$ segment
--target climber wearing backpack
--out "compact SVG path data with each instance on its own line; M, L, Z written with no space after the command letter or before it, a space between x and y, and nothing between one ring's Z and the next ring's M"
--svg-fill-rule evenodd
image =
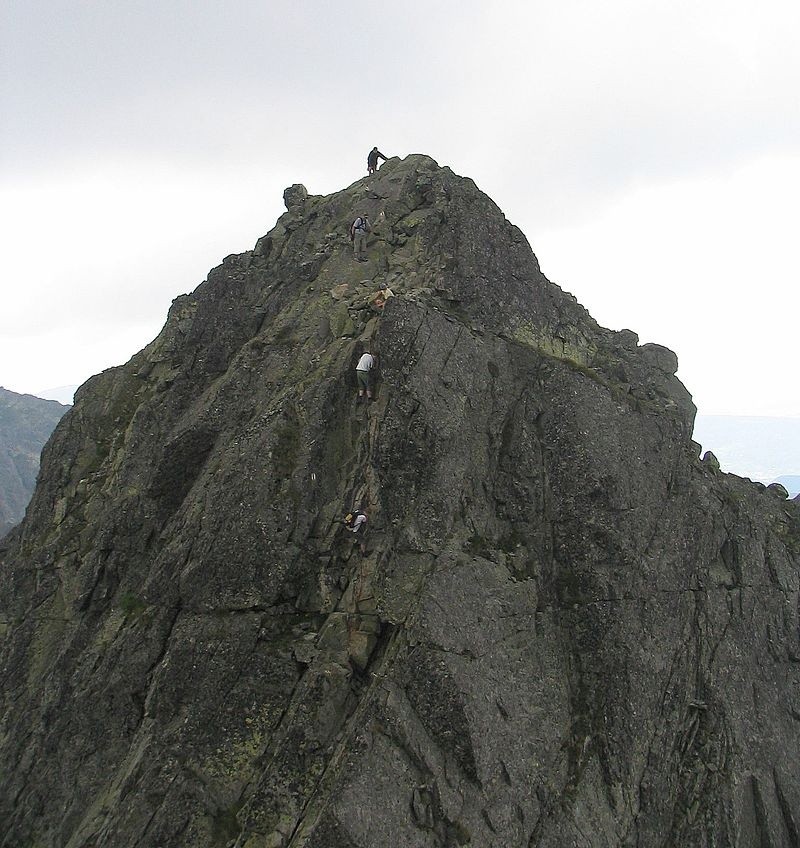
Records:
M364 262L368 261L365 255L366 251L367 234L372 230L367 215L361 215L356 218L351 226L350 231L351 240L353 241L354 257L357 261Z
M365 350L360 358L356 367L356 374L358 386L358 393L357 402L360 402L366 393L367 402L373 401L371 372L375 365L375 360L369 350Z
M359 543L359 547L363 556L366 551L367 514L357 507L346 515L343 521L346 528L357 536Z
M380 158L387 162L387 159L378 149L376 145L369 153L367 158L368 174L372 174L377 171L378 163L378 159Z

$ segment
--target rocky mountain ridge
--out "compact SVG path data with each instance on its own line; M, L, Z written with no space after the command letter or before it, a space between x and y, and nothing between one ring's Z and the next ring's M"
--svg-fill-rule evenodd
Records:
M0 568L0 834L0 845L370 848L374 846L798 845L800 514L779 492L725 474L691 442L694 405L676 376L677 357L665 348L601 328L572 297L544 278L524 236L474 184L423 156L409 156L333 195L316 198L297 185L285 192L287 211L252 252L228 257L193 294L175 300L162 333L128 363L89 380L44 450L40 481L23 525L9 535ZM365 343L379 356L377 401L357 406L353 368ZM376 222L366 265L354 263L346 229L364 211ZM368 509L370 529L364 557L339 519L355 503ZM371 313L368 296L382 282L396 291L381 315Z
M0 387L0 537L21 520L33 492L39 467L39 458L42 448L60 419L69 407L33 396L15 393Z

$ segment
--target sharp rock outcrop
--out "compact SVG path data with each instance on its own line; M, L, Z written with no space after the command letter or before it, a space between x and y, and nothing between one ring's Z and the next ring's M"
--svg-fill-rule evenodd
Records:
M87 382L44 451L40 481L24 523L9 539L0 570L2 701L0 739L0 845L217 847L370 848L381 846L797 846L800 842L800 643L798 639L799 505L701 461L692 436L694 409L670 350L601 328L575 300L544 277L524 236L474 184L423 156L409 156L329 197L312 196L300 185L286 191L287 211L252 252L228 257L193 294L175 300L162 333L132 360ZM365 340L379 356L376 402L357 406L353 368ZM363 211L375 222L367 264L353 262L347 227ZM339 519L355 503L369 510L369 535L363 557ZM379 317L366 304L380 282L396 292Z

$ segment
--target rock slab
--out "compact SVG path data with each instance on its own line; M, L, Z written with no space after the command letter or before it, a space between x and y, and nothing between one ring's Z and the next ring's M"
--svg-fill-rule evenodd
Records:
M343 848L398 846L705 846L798 845L800 798L799 504L701 461L691 437L695 410L670 351L600 327L573 298L543 276L524 236L475 185L425 156L408 156L326 198L289 191L286 212L253 252L227 258L193 294L175 300L162 333L127 364L90 379L45 448L36 494L0 565L0 845ZM380 363L374 404L356 405L355 363L366 342ZM361 210L376 222L366 264L354 263L346 228ZM370 513L365 555L340 523L343 513L358 503ZM371 313L368 295L384 282L396 293L379 315Z

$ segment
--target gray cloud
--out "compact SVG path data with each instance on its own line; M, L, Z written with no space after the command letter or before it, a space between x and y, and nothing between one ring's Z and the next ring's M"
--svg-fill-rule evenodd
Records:
M319 2L191 2L77 3L62 0L10 0L0 12L0 109L15 119L1 123L0 193L13 200L0 223L21 254L57 244L60 253L44 252L24 290L8 297L2 328L21 345L26 327L67 320L80 327L158 326L171 297L193 288L225 253L248 248L280 212L282 187L299 180L315 193L334 191L363 173L365 151L375 143L388 154L424 152L476 180L526 232L536 249L538 231L555 228L589 239L579 227L603 227L597 217L643 185L718 179L764 157L800 155L800 110L794 89L800 76L798 3L767 0L757 6L743 0L677 0L669 4L633 0L541 2L410 2L382 10ZM13 254L13 273L26 276L33 266ZM539 258L557 276L559 256Z

